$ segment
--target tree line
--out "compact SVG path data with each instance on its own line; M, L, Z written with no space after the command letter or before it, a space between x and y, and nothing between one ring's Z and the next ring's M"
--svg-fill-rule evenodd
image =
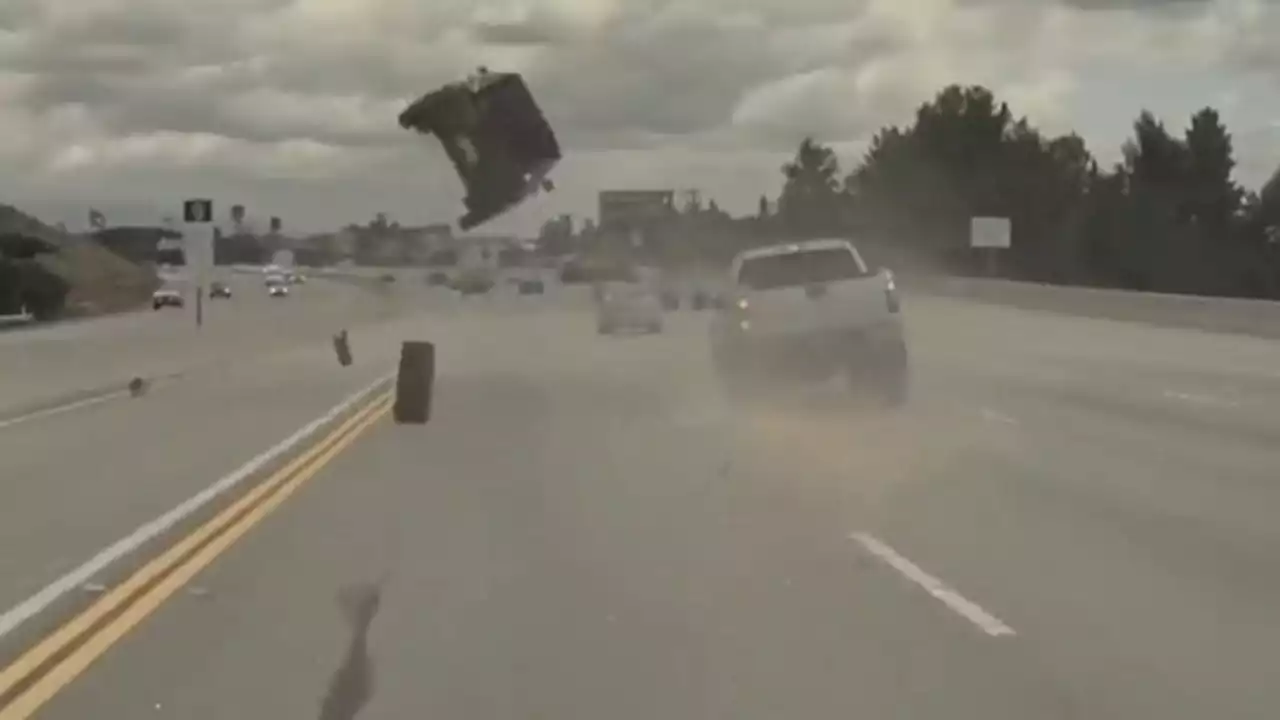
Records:
M70 288L69 283L40 260L45 257L57 254L58 248L52 244L34 236L13 232L2 232L0 236L0 315L14 315L28 312L38 320L52 319L63 311Z
M864 153L845 169L833 148L809 137L782 169L782 187L775 199L763 196L753 217L733 217L694 194L667 221L651 226L640 254L664 264L722 263L743 247L791 238L838 235L855 237L873 260L897 269L969 274L990 273L987 257L969 247L971 218L983 216L1007 217L1011 223L1011 248L1001 253L994 271L1010 279L1140 290L1280 299L1280 170L1257 192L1246 190L1233 179L1235 161L1232 137L1217 111L1207 106L1192 115L1184 129L1175 132L1147 110L1139 113L1117 163L1103 168L1079 134L1047 135L982 86L951 85L918 107L910 123L885 127L875 134ZM611 233L586 225L577 232L563 215L544 224L540 240L559 252L609 246Z
M1047 136L981 86L952 85L918 108L911 124L881 128L852 168L844 173L834 150L811 138L802 142L793 160L782 168L784 180L775 208L763 197L756 223L794 237L852 232L897 261L969 274L982 271L981 258L968 247L970 218L977 216L1010 217L1013 242L999 273L1015 279L1155 291L1272 298L1280 297L1280 170L1256 193L1235 183L1233 138L1215 109L1207 107L1193 114L1184 130L1176 134L1150 112L1139 113L1119 163L1103 169L1079 135Z

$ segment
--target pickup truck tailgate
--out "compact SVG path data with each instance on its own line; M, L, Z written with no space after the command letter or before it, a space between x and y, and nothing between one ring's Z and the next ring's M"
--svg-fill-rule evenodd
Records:
M888 314L886 295L887 281L882 275L827 283L818 283L806 286L742 292L739 296L747 304L742 310L755 335L804 335L867 327L882 321Z

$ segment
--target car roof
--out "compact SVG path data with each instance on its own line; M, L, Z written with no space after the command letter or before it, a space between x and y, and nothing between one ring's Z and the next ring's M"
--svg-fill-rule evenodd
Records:
M740 259L744 261L767 257L803 252L840 249L847 249L853 245L849 240L838 238L821 238L774 245L746 250L739 254Z

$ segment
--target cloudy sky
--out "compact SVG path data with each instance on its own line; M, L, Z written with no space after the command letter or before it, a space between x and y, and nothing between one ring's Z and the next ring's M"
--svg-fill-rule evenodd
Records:
M1256 187L1280 161L1280 0L0 0L0 200L81 228L90 205L104 210L113 223L153 222L189 196L214 196L220 216L232 202L244 202L253 217L281 216L294 231L321 229L385 212L405 224L455 220L462 189L436 144L400 129L395 118L408 100L481 64L525 73L568 153L555 175L559 191L536 199L487 229L529 231L555 212L593 213L595 190L608 187L695 187L730 210L748 210L762 192L777 192L780 165L806 133L835 145L849 161L879 125L907 120L914 107L948 82L984 83L1046 130L1080 132L1103 159L1113 159L1140 107L1151 108L1180 131L1190 112L1207 104L1218 107L1237 136L1240 181Z

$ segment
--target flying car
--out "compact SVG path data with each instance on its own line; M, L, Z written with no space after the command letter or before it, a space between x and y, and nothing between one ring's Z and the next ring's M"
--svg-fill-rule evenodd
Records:
M400 114L399 123L404 129L437 136L466 189L465 205L467 212L458 221L463 231L478 226L499 215L540 190L551 191L555 187L546 176L562 157L558 141L520 73L492 72L483 67L468 80L447 85L420 97Z

